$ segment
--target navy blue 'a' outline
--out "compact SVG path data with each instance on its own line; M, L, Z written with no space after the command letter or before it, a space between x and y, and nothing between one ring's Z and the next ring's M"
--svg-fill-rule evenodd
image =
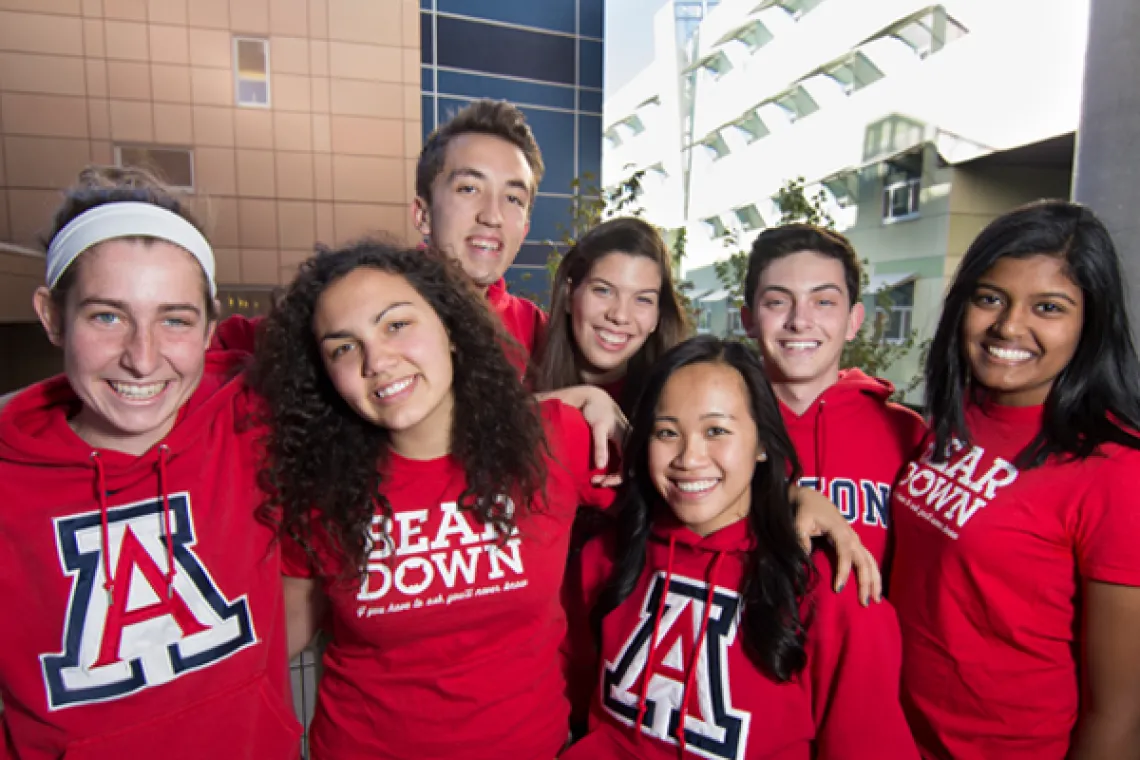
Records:
M78 532L101 525L101 516L98 510L81 515L56 519L57 547L62 568L67 576L78 576L72 583L63 639L63 653L40 655L51 710L83 704L111 701L137 692L149 686L141 657L129 661L131 676L117 682L84 688L67 688L63 678L63 670L80 667L79 652L86 626L91 595L101 585L96 578L102 547L81 554L78 545ZM231 602L225 598L199 559L190 548L196 544L188 492L167 496L174 531L171 535L176 572L189 578L213 611L223 620L237 619L239 631L237 636L210 649L193 655L182 655L179 641L167 645L167 652L174 678L215 663L257 642L246 597L241 596ZM108 526L154 515L161 519L164 502L160 497L106 510Z
M686 728L685 739L688 748L708 758L734 760L742 755L744 723L740 718L729 714L727 708L728 684L722 679L727 670L721 658L726 649L723 645L735 625L740 601L738 595L715 588L712 603L721 610L716 617L710 614L701 652L708 658L709 694L713 709L713 723L725 733L721 742ZM624 678L651 636L659 607L667 597L664 593L664 573L658 572L655 576L640 613L642 621L629 639L613 670L605 668L603 674L603 703L606 708L632 725L637 719L638 706L625 704L611 697L611 692ZM670 579L669 593L689 599L694 612L697 608L692 602L707 603L708 585L674 574ZM657 706L656 700L647 700L645 713L638 730L652 729ZM670 739L673 743L682 718L678 709L672 708L669 720ZM649 667L651 658L647 652L644 678L652 677ZM690 622L681 614L673 625L683 625ZM665 601L666 607L661 613L663 620L673 605Z

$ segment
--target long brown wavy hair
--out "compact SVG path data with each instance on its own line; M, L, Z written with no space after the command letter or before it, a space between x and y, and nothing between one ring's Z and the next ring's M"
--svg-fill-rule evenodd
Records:
M550 320L545 336L536 353L532 370L532 386L538 391L555 390L582 383L579 367L581 359L572 331L570 310L575 290L587 280L596 262L608 255L618 253L648 258L659 266L662 282L658 298L659 317L657 328L628 362L624 398L618 402L628 414L636 400L642 378L656 359L690 335L692 329L673 280L671 254L657 230L645 221L636 217L619 217L601 223L584 234L562 259L552 282Z
M464 468L467 486L458 500L462 508L472 510L481 522L494 524L503 540L512 533L517 516L503 496L525 511L541 492L545 478L547 449L539 411L503 351L510 340L458 266L433 250L414 250L374 240L364 240L334 251L322 249L301 265L299 274L261 328L250 378L252 386L264 399L269 432L266 439L267 466L261 480L268 496L259 516L303 547L317 568L323 567L314 539L314 527L328 539L343 578L357 578L363 571L369 550L368 529L377 510L389 525L392 513L381 474L388 455L389 432L361 418L339 394L326 373L312 325L319 298L329 286L358 268L369 267L404 278L430 305L442 321L452 345L454 410L450 452Z

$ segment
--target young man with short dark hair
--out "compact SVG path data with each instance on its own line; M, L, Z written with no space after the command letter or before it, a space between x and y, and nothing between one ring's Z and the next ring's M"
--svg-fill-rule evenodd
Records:
M801 484L817 488L836 504L881 565L886 552L891 488L903 466L920 444L926 428L918 414L887 400L894 389L890 382L868 376L859 369L840 370L843 346L855 337L865 317L860 297L861 272L855 251L846 237L827 229L807 224L789 224L763 231L753 243L747 271L742 321L751 336L756 339L803 469Z

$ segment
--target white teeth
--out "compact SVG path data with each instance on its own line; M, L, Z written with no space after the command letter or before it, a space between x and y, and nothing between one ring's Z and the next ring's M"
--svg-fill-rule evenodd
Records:
M1024 361L1032 358L1032 354L1028 351L1012 349L1005 349L994 346L987 346L986 349L989 353L997 358L1008 361Z
M708 490L715 486L719 482L715 479L707 479L705 480L682 482L677 482L676 485L680 491L688 493L696 493Z
M415 377L410 377L377 390L374 395L382 399L398 393L410 387L414 381Z
M501 249L501 244L492 241L472 240L471 242L472 246L488 252L496 252Z
M117 394L131 400L145 400L153 397L160 393L166 386L166 382L139 385L110 381L108 382Z
M792 350L804 350L816 348L821 344L817 341L785 341L783 344L785 348Z
M604 330L596 330L597 334L602 341L608 344L615 345L623 345L629 342L630 336L626 335L620 335Z

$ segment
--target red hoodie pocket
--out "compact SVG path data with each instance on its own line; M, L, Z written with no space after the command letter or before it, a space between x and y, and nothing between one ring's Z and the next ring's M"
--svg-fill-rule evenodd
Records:
M72 743L67 748L61 760L118 760L133 757L167 760L294 760L300 756L301 727L287 704L275 693L263 675L229 692L197 703L161 718Z

